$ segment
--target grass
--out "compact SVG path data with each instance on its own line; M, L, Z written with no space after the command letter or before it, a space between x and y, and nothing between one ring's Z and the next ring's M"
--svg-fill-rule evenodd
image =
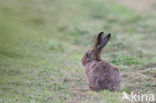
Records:
M65 1L51 0L7 0L3 1L0 1L0 102L5 103L76 103L74 102L83 103L126 103L121 99L122 93L110 92L105 90L98 93L89 90L87 84L87 78L85 74L85 69L81 65L81 59L85 51L89 49L93 46L94 39L98 32L103 31L106 33L112 32L112 38L110 42L102 53L102 56L108 60L113 64L119 66L123 79L121 85L122 91L130 92L139 89L144 93L152 93L156 94L155 76L156 72L156 57L155 55L156 49L155 45L156 15L150 13L138 14L137 12L125 7L117 2L110 2L102 0L80 0L76 1L70 0Z

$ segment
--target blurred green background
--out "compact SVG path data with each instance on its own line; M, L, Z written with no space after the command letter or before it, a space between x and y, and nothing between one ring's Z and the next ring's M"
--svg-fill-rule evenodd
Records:
M102 31L106 33L112 33L112 38L102 53L102 57L119 67L123 78L121 85L121 90L129 93L132 91L137 91L139 88L142 93L152 93L156 94L156 26L156 15L155 11L156 3L154 0L136 0L138 1L130 0L126 0L127 2L123 0L86 0L0 0L0 103L126 103L121 98L122 92L117 93L117 92L102 91L98 93L89 90L85 73L85 69L81 64L81 59L87 49L91 49L95 40L97 34Z

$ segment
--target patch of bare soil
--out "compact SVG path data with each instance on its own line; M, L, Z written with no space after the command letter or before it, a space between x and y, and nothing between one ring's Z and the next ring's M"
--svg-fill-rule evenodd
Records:
M137 11L141 13L144 12L148 12L146 11L151 12L153 12L155 8L153 7L156 6L156 0L115 0L118 2L126 6L127 7L133 8L132 9Z

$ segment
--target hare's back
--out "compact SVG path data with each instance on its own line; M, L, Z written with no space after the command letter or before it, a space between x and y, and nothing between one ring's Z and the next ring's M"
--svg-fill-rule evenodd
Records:
M121 77L120 74L119 69L113 66L108 62L104 61L103 61L98 65L100 66L96 68L98 69L99 67L99 72L98 70L99 73L97 74L100 74L98 77L99 80L96 81L100 82L105 83L105 82L108 83L114 83L112 84L119 83L121 81Z
M102 89L107 88L112 88L120 83L121 79L118 68L113 67L110 63L103 61L100 62L93 68L92 69L90 72L89 77L89 81L91 85L97 85L95 86Z
M92 84L99 84L96 82L104 82L109 83L107 82L111 80L110 74L111 76L112 71L111 66L109 63L102 61L98 62L94 63L96 62L92 62L92 64L90 64L86 70L86 72L89 78L89 82Z

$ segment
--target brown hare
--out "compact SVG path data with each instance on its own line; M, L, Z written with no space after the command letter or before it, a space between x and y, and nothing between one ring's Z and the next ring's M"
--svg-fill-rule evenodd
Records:
M108 35L104 37L104 33L102 32L100 33L99 33L96 41L92 50L87 51L82 59L82 65L86 67L86 73L88 77L89 80L88 81L89 88L94 91L98 91L106 89L113 91L120 91L120 86L121 78L120 73L118 68L109 63L109 62L102 59L101 60L101 56L100 56L102 48L106 46L107 42L110 40L111 34L108 34Z

